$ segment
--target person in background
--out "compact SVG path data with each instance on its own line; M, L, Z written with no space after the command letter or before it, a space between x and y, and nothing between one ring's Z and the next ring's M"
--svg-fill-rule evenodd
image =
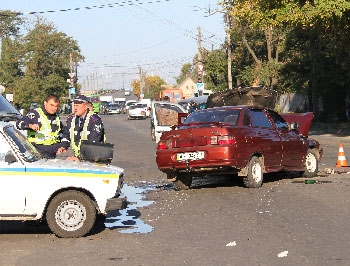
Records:
M83 95L77 95L73 102L74 106L73 109L74 113L67 117L67 123L63 130L62 145L60 152L64 152L71 146L74 152L74 156L70 156L66 159L70 160L79 161L80 148L82 141L87 141L93 143L105 143L104 126L102 121L99 115L94 114L93 110L90 110L91 106L91 103L87 97Z
M49 94L44 101L43 107L40 107L32 109L26 115L16 122L16 127L21 130L27 130L27 138L37 149L45 158L50 159L56 158L56 155L60 154L61 151L60 146L61 138L63 129L63 125L61 121L57 112L59 105L59 97L53 94Z

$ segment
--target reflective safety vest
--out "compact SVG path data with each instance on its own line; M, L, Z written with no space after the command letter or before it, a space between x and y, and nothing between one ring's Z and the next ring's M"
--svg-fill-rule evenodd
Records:
M70 129L70 133L71 145L75 155L75 157L78 157L80 153L80 149L82 141L87 140L88 140L89 131L87 130L90 119L90 118L94 113L95 112L91 111L87 113L83 127L83 129L81 133L81 137L79 142L78 145L76 145L75 140L74 128L75 126L76 116L73 117L71 123ZM106 135L104 132L104 143L106 140Z
M91 115L92 117L93 112L89 112L86 116L85 123L84 121L83 129L81 133L80 141L79 141L78 145L76 145L75 140L75 136L74 132L76 116L73 117L71 123L70 132L70 136L72 148L76 157L78 157L80 153L80 147L83 140L88 140L88 137L89 133L87 129L89 122Z
M27 130L27 136L29 141L38 144L47 145L51 145L59 142L59 134L61 130L60 123L61 125L60 120L58 116L56 116L55 121L57 125L57 129L56 131L52 131L52 129L50 121L44 113L42 109L40 108L38 108L34 109L38 112L41 125L40 129L37 131L30 129Z

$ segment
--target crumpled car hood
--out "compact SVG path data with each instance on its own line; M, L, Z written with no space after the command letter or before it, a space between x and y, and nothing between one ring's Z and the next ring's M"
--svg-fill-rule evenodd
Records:
M308 133L314 116L314 113L312 112L309 112L305 113L292 113L280 114L289 124L293 122L296 122L298 125L298 132L303 136L308 137Z

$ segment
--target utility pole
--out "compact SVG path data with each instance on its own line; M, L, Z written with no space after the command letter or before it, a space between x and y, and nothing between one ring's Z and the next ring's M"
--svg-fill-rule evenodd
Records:
M201 53L202 48L201 44L202 40L201 33L201 28L199 27L197 28L198 32L198 41L197 39L198 47L198 62L201 62L202 64L202 51Z
M232 60L231 41L231 37L230 33L231 29L231 22L230 9L229 7L225 14L226 30L226 40L227 52L228 66L227 64L228 72L228 85L229 89L233 89L232 78Z
M74 94L76 94L76 89L74 85L75 85L75 75L76 75L73 71L73 66L72 53L70 53L70 58L69 62L70 68L70 72L68 74L70 78L67 80L69 83L69 98L71 101L73 93Z
M231 8L232 3L233 5L233 0L224 0L223 3L225 6L223 10L213 10L215 11L210 10L210 8L206 10L209 16L213 15L217 13L223 13L226 26L226 40L227 54L227 58L228 64L227 62L228 78L227 76L228 81L228 85L229 89L233 89L232 66L232 60L231 41L231 37L230 33L231 29L232 21L230 14Z
M203 74L204 70L204 66L202 60L203 60L202 55L202 46L201 44L202 40L201 33L201 29L202 28L198 27L198 51L197 74L197 90L198 96L201 96L203 92L204 88Z
M139 65L140 82L140 98L143 98L143 95L145 87L145 83L144 74L142 69Z

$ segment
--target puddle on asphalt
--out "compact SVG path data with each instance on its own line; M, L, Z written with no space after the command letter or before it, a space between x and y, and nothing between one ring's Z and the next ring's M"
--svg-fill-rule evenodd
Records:
M122 233L139 233L143 234L152 232L154 228L146 223L140 219L141 213L136 209L148 206L154 203L154 201L148 201L144 200L144 194L151 190L154 190L158 187L154 185L149 186L139 187L130 186L125 184L122 190L122 194L127 197L128 205L125 209L114 212L110 212L106 217L105 226L110 229L114 229L127 228L119 231Z

